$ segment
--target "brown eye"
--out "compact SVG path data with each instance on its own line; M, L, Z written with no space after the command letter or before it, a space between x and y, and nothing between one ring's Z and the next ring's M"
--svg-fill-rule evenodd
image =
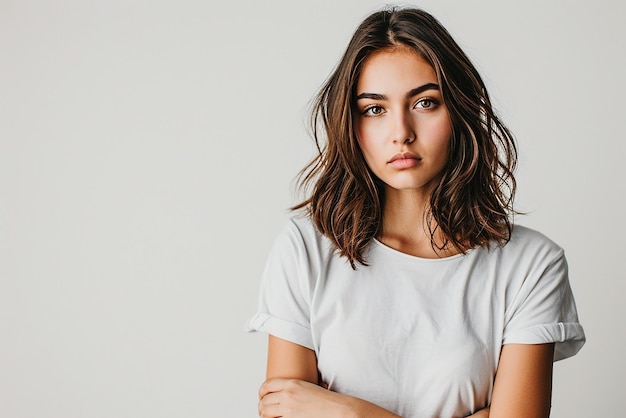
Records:
M440 103L436 100L431 98L422 98L424 99L420 99L415 105L414 108L427 110L435 108Z
M366 116L377 116L383 113L385 111L384 110L381 106L375 105L368 107L362 113Z

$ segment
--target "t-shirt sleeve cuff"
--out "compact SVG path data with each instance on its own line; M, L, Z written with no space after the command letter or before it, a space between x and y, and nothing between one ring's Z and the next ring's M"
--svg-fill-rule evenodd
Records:
M575 355L582 347L586 340L583 328L580 323L555 323L532 326L528 328L518 330L504 336L503 344L532 344L555 343L554 361L561 360Z
M285 340L292 342L310 349L314 351L314 345L310 329L299 324L278 318L265 313L256 313L249 321L246 326L246 332L264 332Z

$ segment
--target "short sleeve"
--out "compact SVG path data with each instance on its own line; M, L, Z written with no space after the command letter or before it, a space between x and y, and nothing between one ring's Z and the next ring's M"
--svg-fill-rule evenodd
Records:
M512 304L507 310L507 321L504 332L503 344L530 344L555 343L554 361L560 360L575 355L585 343L585 336L583 328L579 322L573 294L569 282L567 261L561 248L554 259L546 266L530 272L524 281Z
M306 265L306 250L303 238L296 224L291 220L276 239L270 252L261 281L258 308L257 312L249 321L246 326L247 332L265 332L285 340L290 341L314 350L313 340L310 328L310 295L308 275L303 269Z

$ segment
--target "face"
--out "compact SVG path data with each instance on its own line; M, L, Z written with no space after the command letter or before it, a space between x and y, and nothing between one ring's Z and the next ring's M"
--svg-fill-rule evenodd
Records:
M397 190L415 190L428 193L448 161L449 146L452 129L448 111L443 102L435 71L419 54L407 48L378 51L369 56L364 63L356 88L355 128L360 146L368 166L375 175L387 185L387 192Z

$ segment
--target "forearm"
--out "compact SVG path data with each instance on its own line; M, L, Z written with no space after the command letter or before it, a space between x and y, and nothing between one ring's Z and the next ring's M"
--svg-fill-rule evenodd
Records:
M350 397L346 397L346 403L348 407L349 414L347 418L402 418L398 415L394 414L394 413L374 404L359 398Z
M482 409L471 415L466 418L489 418L489 414L490 408L488 407L483 409Z
M395 414L376 405L361 399L355 398L350 398L346 401L349 406L350 415L345 418L401 418L400 416ZM467 417L468 418L489 418L489 407L486 407Z
M269 340L267 379L260 389L259 394L259 412L262 417L305 418L311 417L316 418L322 416L326 418L401 418L400 416L368 401L331 391L315 384L319 382L316 355L312 350L270 335ZM478 412L470 417L477 418L489 418L489 409Z
M259 391L259 415L263 418L273 418L277 417L288 418L317 418L321 416L328 418L400 418L399 416L383 408L362 399L338 393L300 379L291 379L273 378L265 381Z

